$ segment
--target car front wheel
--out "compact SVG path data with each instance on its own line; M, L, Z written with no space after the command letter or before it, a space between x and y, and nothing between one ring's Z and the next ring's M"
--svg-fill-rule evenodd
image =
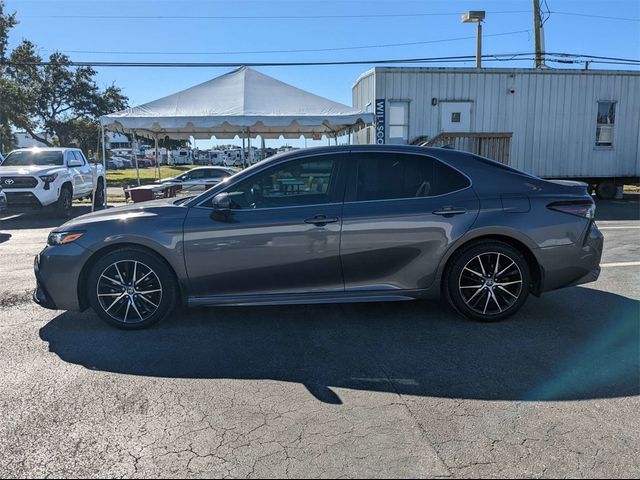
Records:
M174 307L177 294L177 287L172 271L161 259L146 251L129 248L112 252L100 258L92 268L89 277L89 298L91 306L102 319L113 326L124 329L137 329L149 327L167 316Z
M475 244L455 255L448 269L445 279L446 296L454 308L470 319L486 322L502 320L512 315L519 310L527 299L530 289L530 272L526 259L517 249L505 243L493 241L483 241Z
M73 195L71 188L63 186L60 191L60 195L55 205L55 213L58 218L67 218L71 216L72 205Z

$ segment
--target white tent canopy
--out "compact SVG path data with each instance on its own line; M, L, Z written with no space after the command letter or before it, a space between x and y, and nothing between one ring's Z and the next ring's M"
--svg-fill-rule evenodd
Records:
M162 138L166 136L175 139L184 139L192 136L197 139L207 139L213 136L222 139L233 138L237 135L248 137L277 138L281 136L288 138L311 137L324 134L333 137L355 127L361 127L373 121L373 114L359 111L347 106L299 89L247 67L242 67L236 70L185 90L151 102L101 117L101 125L107 130Z

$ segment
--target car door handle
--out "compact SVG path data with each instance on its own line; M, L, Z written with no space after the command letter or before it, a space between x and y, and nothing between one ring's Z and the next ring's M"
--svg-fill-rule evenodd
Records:
M456 215L460 215L465 213L468 211L464 208L448 207L443 207L443 208L436 210L432 212L434 215L442 215L440 216L450 217Z
M317 226L325 226L326 224L339 222L337 221L340 220L336 217L328 217L325 215L317 215L313 217L305 220L303 221L308 224L313 224Z

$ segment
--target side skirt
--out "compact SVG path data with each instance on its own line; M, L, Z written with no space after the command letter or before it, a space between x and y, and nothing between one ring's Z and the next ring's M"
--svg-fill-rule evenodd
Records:
M407 301L425 297L425 292L420 290L404 291L350 292L332 292L289 294L252 295L207 296L189 297L186 304L190 307L215 306L240 306L281 305L312 304L341 303L383 302L394 301Z

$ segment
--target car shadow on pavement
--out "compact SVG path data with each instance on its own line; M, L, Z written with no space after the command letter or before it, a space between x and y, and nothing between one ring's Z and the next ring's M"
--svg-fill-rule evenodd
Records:
M626 194L622 200L596 200L596 221L635 221L640 220L640 194Z
M269 307L223 307L182 312L149 330L126 332L105 325L92 313L63 313L40 330L40 336L63 361L100 371L157 377L212 379L264 379L301 383L321 402L340 404L341 400L331 387L390 392L410 395L468 399L550 401L631 396L640 394L640 321L640 302L614 294L582 287L576 287L538 299L532 298L515 318L501 323L481 324L462 319L437 302L415 302Z
M81 204L79 205L74 205L72 209L72 215L68 218L58 218L51 209L34 210L22 213L9 211L3 213L0 217L0 229L5 230L16 230L46 228L54 228L61 225L71 219L91 212L91 204Z

